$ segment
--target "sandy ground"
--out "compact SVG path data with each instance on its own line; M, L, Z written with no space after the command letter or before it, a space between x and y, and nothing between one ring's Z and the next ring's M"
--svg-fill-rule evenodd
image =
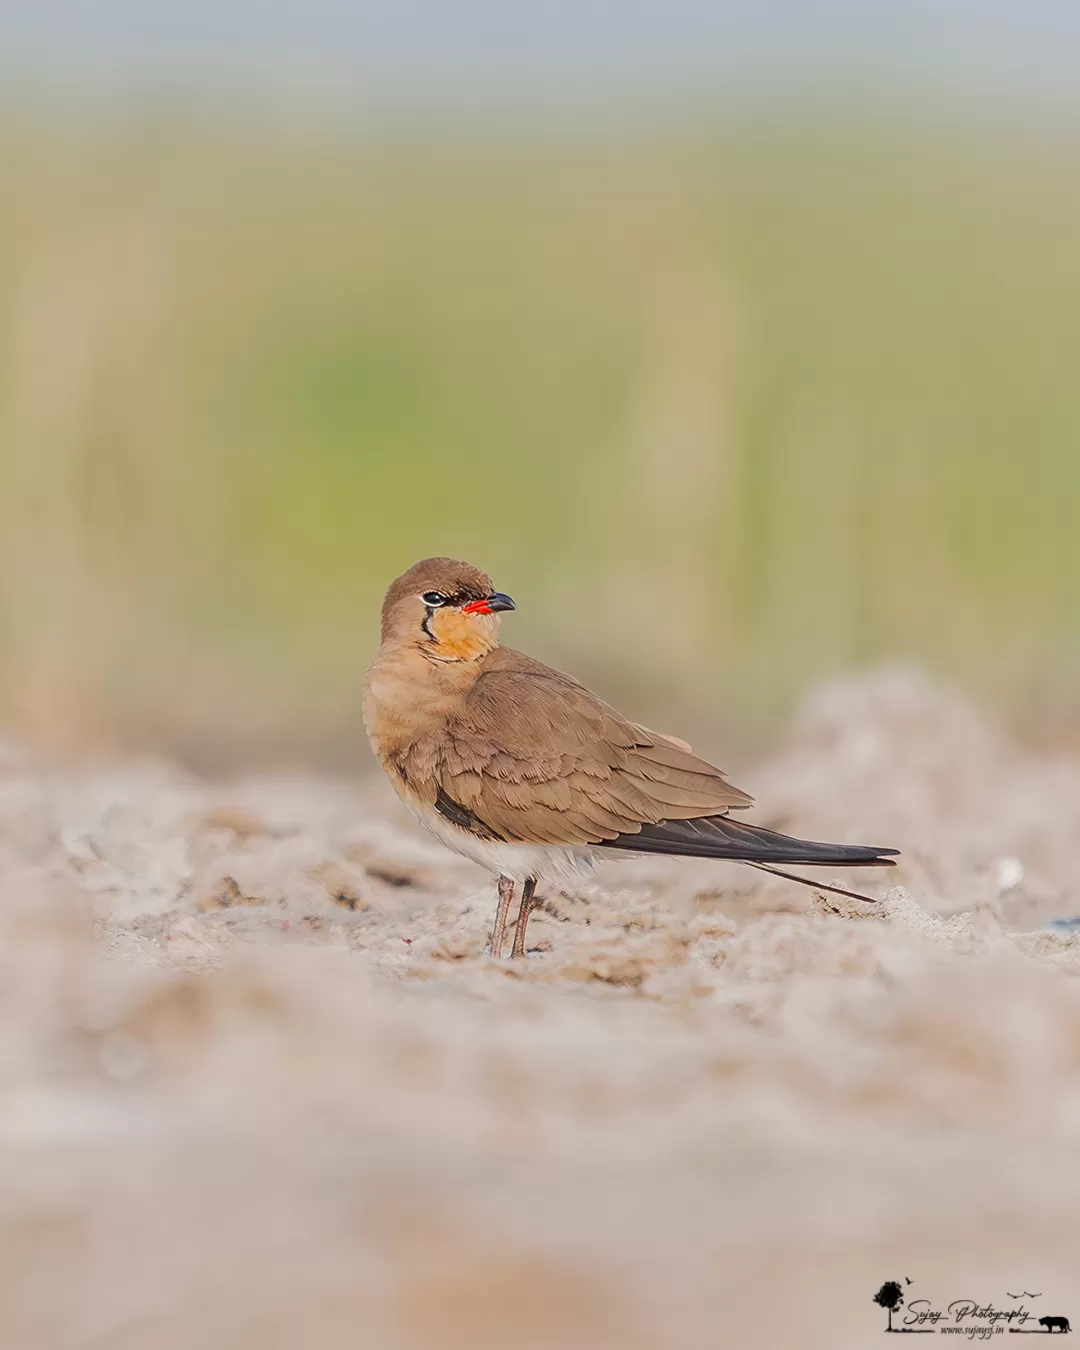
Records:
M881 905L830 900L730 865L642 860L613 865L579 895L552 895L529 929L535 951L524 963L494 962L483 953L494 905L488 878L416 833L381 785L294 778L208 785L156 766L62 775L10 757L0 773L0 1347L4 1350L367 1350L469 1350L792 1346L838 1350L878 1343L886 1315L871 1299L885 1279L941 1306L964 1297L1011 1308L1006 1290L1039 1293L1032 1311L1080 1318L1080 945L1043 924L1080 911L1080 763L1025 758L960 699L910 670L827 686L809 699L781 756L740 779L764 804L756 819L809 835L901 846L903 866L866 883Z

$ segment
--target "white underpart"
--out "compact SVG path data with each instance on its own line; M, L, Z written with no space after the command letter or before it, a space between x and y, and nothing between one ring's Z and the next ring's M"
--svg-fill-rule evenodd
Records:
M597 859L596 851L588 846L578 847L543 844L510 843L480 839L455 825L433 810L425 810L410 802L406 803L414 817L449 849L468 858L497 876L504 875L522 884L527 877L535 877L540 885L571 890L592 877Z

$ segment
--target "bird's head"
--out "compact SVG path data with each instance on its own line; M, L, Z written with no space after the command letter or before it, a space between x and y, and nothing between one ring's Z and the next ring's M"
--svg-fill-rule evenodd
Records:
M498 645L499 614L517 608L509 596L495 590L489 577L471 564L448 558L430 558L417 563L392 583L382 605L382 644L413 645L430 659L444 662L476 660Z

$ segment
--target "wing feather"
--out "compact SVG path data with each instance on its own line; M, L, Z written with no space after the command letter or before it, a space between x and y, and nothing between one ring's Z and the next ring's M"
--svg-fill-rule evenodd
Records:
M751 798L728 782L722 772L678 742L630 722L572 678L501 647L491 654L470 693L438 732L413 742L401 755L401 770L413 790L434 804L437 793L461 806L477 827L508 841L574 845L601 844L666 819L716 815L751 804Z

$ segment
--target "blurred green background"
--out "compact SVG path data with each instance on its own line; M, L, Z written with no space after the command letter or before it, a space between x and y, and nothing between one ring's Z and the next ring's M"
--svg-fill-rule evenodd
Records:
M278 761L350 766L364 760L358 689L377 640L377 609L384 586L415 558L444 551L480 563L520 604L503 636L579 674L636 712L752 749L771 737L808 681L893 656L914 657L994 702L1026 737L1059 742L1076 736L1080 704L1080 134L993 117L953 118L805 101L742 113L728 109L625 123L373 127L337 122L290 128L265 118L166 111L84 121L10 111L0 119L0 470L3 558L0 580L0 727L63 751L154 749L209 769Z

